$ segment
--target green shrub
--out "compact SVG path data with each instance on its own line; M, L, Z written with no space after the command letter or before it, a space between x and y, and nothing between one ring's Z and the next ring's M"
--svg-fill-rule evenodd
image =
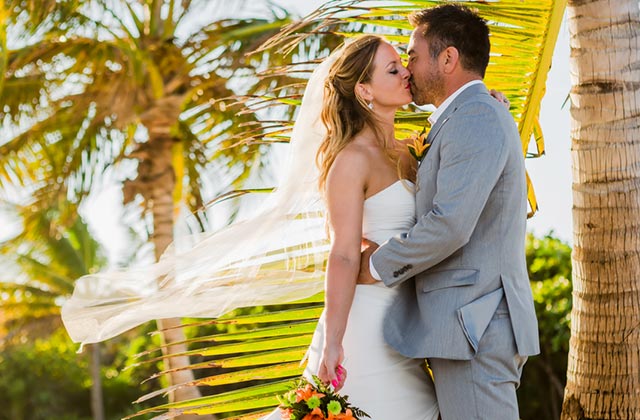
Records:
M7 344L0 351L0 420L92 420L90 397L91 382L88 353L76 354L78 346L70 341L63 329L59 330L46 339L42 338L24 342ZM115 420L138 411L130 402L149 390L151 386L158 386L157 382L151 384L140 385L142 379L148 376L155 367L150 365L146 370L130 370L122 371L123 363L129 363L124 358L130 345L124 340L108 342L101 351L103 355L102 380L106 418Z
M539 327L541 354L530 358L524 368L521 386L518 391L521 417L524 420L533 420L556 419L560 417L564 387L566 382L567 359L570 334L570 320L572 288L571 281L571 249L567 244L549 234L541 238L536 238L532 235L527 236L527 262Z

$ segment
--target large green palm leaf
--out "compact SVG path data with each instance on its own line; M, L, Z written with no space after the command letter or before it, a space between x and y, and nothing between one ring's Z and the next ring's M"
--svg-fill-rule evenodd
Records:
M189 402L161 405L144 412L159 412L171 417L184 413L215 414L245 419L257 418L277 404L276 395L291 386L291 379L299 375L303 368L299 363L310 338L321 309L322 296L317 296L305 302L264 309L262 314L224 317L209 323L234 326L226 333L192 339L189 344L199 348L190 352L205 357L207 361L194 364L188 369L203 369L204 377L192 383L178 385L208 388L213 395ZM524 2L517 0L501 0L493 2L470 2L489 23L492 36L492 56L486 79L487 86L505 92L511 102L511 112L520 129L523 152L526 157L537 157L544 153L544 144L538 120L538 114L553 51L565 5L565 0L555 1ZM384 33L390 41L402 46L406 45L411 28L406 19L407 14L414 10L435 5L440 2L401 0L390 6L370 6L371 2L347 1L330 1L300 22L295 22L262 46L259 51L285 55L292 52L291 64L264 74L279 86L296 87L285 92L273 88L270 93L243 98L246 106L265 107L281 104L293 109L300 103L300 93L294 90L303 84L308 67L305 62L327 53L321 38L333 37L329 44L336 45L335 37L351 37L363 32ZM292 123L285 121L269 121L262 125L267 129L237 133L235 140L249 144L286 141ZM398 113L396 119L398 136L408 135L424 128L428 114L412 108ZM306 56L295 53L302 42L320 47ZM529 201L532 214L538 208L533 190L529 184ZM140 399L146 400L169 390L162 390ZM149 353L147 362L155 359ZM306 61L301 65L295 61Z
M215 371L191 383L173 386L195 386L211 388L215 394L179 404L163 404L139 413L143 414L161 411L172 417L183 414L226 414L258 409L253 414L262 413L277 404L276 395L291 386L291 378L299 377L305 367L302 361L323 307L323 294L300 301L280 306L260 308L259 313L238 315L233 313L215 320L191 325L200 328L215 325L229 328L225 332L191 339L187 342L195 348L187 354L208 358L203 362L194 364L188 369L202 369L206 372ZM172 389L163 389L140 398L137 402L142 402L166 393ZM158 361L152 354L145 354L144 364ZM163 375L169 372L160 372L156 375Z

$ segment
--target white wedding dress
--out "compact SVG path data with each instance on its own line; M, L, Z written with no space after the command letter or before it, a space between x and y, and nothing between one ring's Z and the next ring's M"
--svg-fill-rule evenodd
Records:
M380 283L374 285L357 285L343 341L345 358L343 364L347 371L347 379L340 393L349 396L349 402L368 413L372 420L435 420L440 416L432 380L421 366L422 360L406 358L387 345L383 336L383 320L396 292ZM408 231L415 223L415 203L414 186L408 181L398 181L365 200L363 212L363 236L379 244L400 233ZM324 313L320 318L308 352L308 362L304 375L309 378L318 371L324 336ZM280 412L276 410L262 420L280 420Z

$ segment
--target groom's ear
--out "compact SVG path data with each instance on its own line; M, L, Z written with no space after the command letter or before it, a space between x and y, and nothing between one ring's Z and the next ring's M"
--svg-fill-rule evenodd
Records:
M449 46L441 53L440 60L444 73L449 74L453 72L458 65L460 58L458 49L452 46Z
M357 83L355 89L355 91L356 95L367 102L369 102L373 100L373 95L372 93L369 85L364 83Z

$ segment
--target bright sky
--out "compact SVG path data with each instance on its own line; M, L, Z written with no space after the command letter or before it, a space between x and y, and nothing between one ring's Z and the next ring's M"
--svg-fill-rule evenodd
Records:
M569 104L562 106L570 90L568 31L565 23L563 24L554 54L552 68L548 77L546 94L543 100L540 117L546 145L546 155L540 158L527 160L527 168L532 179L541 210L528 222L528 229L538 235L543 235L550 231L567 242L571 242L572 234L571 208L572 204L571 189L570 134ZM80 211L88 220L92 230L97 237L109 250L111 260L125 254L127 235L121 219L120 206L122 196L118 186L112 186L93 197ZM274 1L297 15L305 15L319 6L323 0L276 0Z

